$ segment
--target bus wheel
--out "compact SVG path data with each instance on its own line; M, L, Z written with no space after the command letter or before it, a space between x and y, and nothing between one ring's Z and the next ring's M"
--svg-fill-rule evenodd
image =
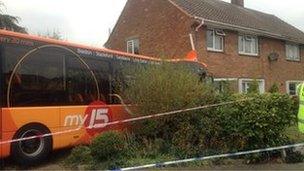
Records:
M35 124L30 124L21 128L16 134L14 138L15 139L20 139L30 137L39 136L36 138L30 139L16 142L12 143L12 151L11 149L13 159L19 164L22 165L33 165L38 164L46 158L52 149L52 136L42 137L42 135L51 133L48 129L41 125Z

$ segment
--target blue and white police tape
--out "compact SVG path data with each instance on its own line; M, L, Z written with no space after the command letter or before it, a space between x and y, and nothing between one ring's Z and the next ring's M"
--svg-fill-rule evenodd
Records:
M297 147L304 146L304 143L300 143L298 144L288 145L276 147L267 148L254 150L248 151L243 151L239 152L222 154L209 156L205 156L201 157L193 158L178 160L170 161L159 163L150 164L139 166L122 168L120 169L115 169L117 170L126 171L133 170L137 170L150 168L157 167L163 167L165 166L178 164L190 162L206 160L221 158L238 156L258 153L271 151L280 150Z

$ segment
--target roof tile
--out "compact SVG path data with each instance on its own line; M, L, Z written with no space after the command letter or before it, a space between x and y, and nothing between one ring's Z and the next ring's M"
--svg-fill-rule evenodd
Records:
M298 29L277 17L273 15L246 8L241 7L230 3L224 2L220 0L170 0L174 3L188 13L188 14L210 20L239 26L263 31L275 34L284 37L288 40L293 40L304 44L304 33Z

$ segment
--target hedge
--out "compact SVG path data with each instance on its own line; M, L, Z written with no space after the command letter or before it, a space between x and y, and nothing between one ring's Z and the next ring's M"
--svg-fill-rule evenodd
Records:
M95 139L90 147L90 153L96 161L103 163L109 163L104 166L112 168L116 165L122 165L126 163L126 160L131 160L135 158L153 159L164 158L160 156L173 156L176 158L184 158L198 156L203 156L231 152L278 146L287 144L290 140L285 135L285 130L292 125L296 123L296 118L298 103L287 95L274 93L270 94L255 94L254 91L246 95L234 95L230 92L225 94L219 94L207 83L201 82L199 77L195 75L185 68L180 68L170 65L161 65L152 67L140 68L136 68L135 78L126 86L120 90L126 100L138 105L138 110L135 115L145 115L193 107L202 105L219 103L226 101L236 101L244 99L250 99L250 100L224 106L194 111L135 123L131 130L131 136L126 136L116 132L105 133ZM267 153L266 156L270 156L273 154Z

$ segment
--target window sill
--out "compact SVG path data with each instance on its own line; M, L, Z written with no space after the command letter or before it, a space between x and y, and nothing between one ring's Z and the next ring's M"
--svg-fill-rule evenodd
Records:
M224 50L220 50L209 48L206 49L208 50L206 51L211 52L224 53Z
M287 61L292 62L301 62L301 60L299 58L298 60L294 59L286 58Z
M239 52L239 55L248 56L255 57L259 57L259 54L255 54L247 53L243 53Z

